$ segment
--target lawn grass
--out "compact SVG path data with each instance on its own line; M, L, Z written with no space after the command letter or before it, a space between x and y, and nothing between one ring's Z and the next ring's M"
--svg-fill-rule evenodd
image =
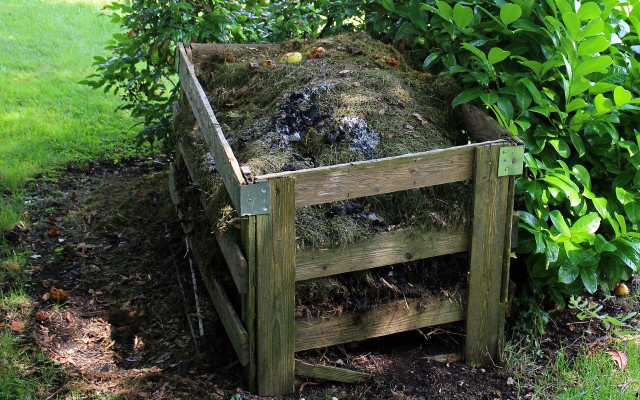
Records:
M24 289L29 277L25 272L27 253L17 253L2 241L3 232L18 224L25 208L22 197L25 182L39 172L49 172L71 162L85 162L91 159L116 159L136 154L134 122L127 113L113 111L120 103L115 95L93 90L77 83L91 73L93 56L103 53L104 44L119 27L98 13L107 0L2 0L0 7L0 124L0 324L0 399L29 399L46 397L55 391L56 380L63 372L31 345L30 337L9 329L8 325L13 319L33 324L33 304Z
M131 128L134 122L125 112L113 113L120 100L116 97L77 83L93 71L91 65L93 56L104 53L104 44L119 28L107 18L99 16L99 9L108 2L104 0L3 0L0 9L0 120L0 223L0 231L9 229L18 222L22 209L20 195L24 181L38 172L44 172L68 162L107 158L117 158L135 153L135 130Z

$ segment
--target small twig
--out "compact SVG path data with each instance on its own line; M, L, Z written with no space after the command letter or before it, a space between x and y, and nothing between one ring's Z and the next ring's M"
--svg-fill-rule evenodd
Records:
M197 339L189 313L185 293L181 281L180 275L177 263L174 262L177 277L179 286L182 296L185 307L185 312L187 320L194 343L194 346L196 353L199 353L199 349Z
M44 400L49 400L51 399L59 393L62 389L66 387L66 384L64 384L61 386L53 393L48 397Z
M418 329L415 330L419 335L427 341L429 341L429 336L428 336L423 332L422 331L422 330L418 328Z
M203 325L202 316L198 294L195 272L194 271L192 258L190 255L188 256L193 286L195 302L199 328L200 336L204 336L204 332ZM190 251L188 243L185 238L185 243L188 252Z

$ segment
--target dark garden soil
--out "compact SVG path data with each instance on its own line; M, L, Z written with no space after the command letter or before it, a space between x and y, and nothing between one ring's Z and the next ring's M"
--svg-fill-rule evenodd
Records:
M201 281L196 281L201 313L196 312L192 279L181 228L169 199L167 163L161 160L139 159L117 165L96 163L66 170L54 176L37 178L28 189L28 230L13 230L5 237L17 251L27 249L32 275L29 291L36 305L27 329L35 346L39 347L47 358L60 362L67 373L59 383L57 395L62 398L70 392L106 395L111 394L131 399L228 399L238 393L242 399L257 398L244 391L240 367ZM528 398L526 390L519 393L510 372L502 367L471 368L460 362L440 362L433 359L434 354L460 352L463 339L460 327L451 326L371 340L355 345L346 345L302 353L299 358L346 366L374 373L375 378L370 384L340 385L318 382L297 382L295 398L318 399L485 399ZM600 323L579 321L573 311L555 314L548 334L542 337L542 366L560 345L578 350L605 334ZM204 335L200 337L197 322L194 327L200 348L197 354L186 315L202 318ZM67 292L67 298L58 305L50 297L60 293L57 288ZM527 380L520 382L525 389L531 385Z

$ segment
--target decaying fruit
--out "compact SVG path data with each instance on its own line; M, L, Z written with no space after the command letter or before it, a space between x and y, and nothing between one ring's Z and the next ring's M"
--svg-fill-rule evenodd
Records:
M385 61L388 65L393 66L400 66L401 64L401 62L395 58L386 58Z
M308 57L311 59L317 58L322 56L324 54L325 50L323 47L316 47L316 48L308 53Z
M614 291L617 296L624 297L629 295L629 289L626 284L622 283L620 283L615 287Z
M271 67L275 66L275 64L272 60L268 59L266 60L265 60L260 64L264 67Z
M302 61L302 54L298 52L287 52L280 57L280 62L286 62L290 64L298 63L298 62Z

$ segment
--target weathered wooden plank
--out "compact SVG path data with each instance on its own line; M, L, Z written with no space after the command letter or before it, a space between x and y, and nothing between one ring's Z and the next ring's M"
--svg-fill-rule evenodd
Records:
M418 299L395 301L391 303L379 306L368 311L360 313L346 313L326 318L312 318L296 320L295 327L295 351L299 351L367 339L420 328L464 320L464 307L450 299L435 298L425 305Z
M302 377L326 380L345 383L363 383L371 380L372 375L367 373L347 369L333 366L317 365L310 364L299 360L295 360L295 374Z
M510 176L497 177L500 145L478 146L475 164L473 233L471 238L470 265L466 326L465 357L469 365L482 365L498 361L498 349L501 314L504 312L501 303L502 280L505 249L506 228L511 222L511 211L507 210L509 203Z
M410 228L389 232L379 233L356 244L326 249L314 249L296 254L296 281L300 281L389 265L443 255L467 251L469 247L469 234L466 230L448 231L436 231L422 230L418 228Z
M240 167L224 135L209 103L205 93L196 77L192 63L188 59L183 44L180 43L177 48L177 56L180 60L179 71L180 82L198 122L200 129L215 160L217 169L224 182L235 207L239 210L240 194L240 185L245 184L245 180L241 172Z
M271 182L271 213L267 215L258 215L256 221L256 308L257 330L257 371L258 393L263 396L272 396L292 393L294 389L294 337L295 253L295 206L294 199L295 181L291 179L281 179Z
M467 145L407 155L316 168L256 176L257 180L291 177L296 179L296 207L306 206L418 188L473 179L473 164L476 144Z
M213 269L208 265L204 265L197 263L202 277L220 319L235 351L238 356L241 365L247 365L249 362L249 350L248 335L232 305L224 289L219 281L213 275ZM188 237L189 246L192 251L198 247Z
M247 365L249 361L249 344L248 335L234 309L221 284L214 276L210 260L206 255L205 249L214 244L213 239L210 235L199 233L195 237L189 234L191 230L189 224L185 222L183 226L187 235L186 240L189 248L195 260L213 303L235 351L239 358L241 365ZM184 214L180 207L180 196L177 186L175 165L171 164L171 168L169 184L171 198L178 212L179 218L184 219Z
M217 231L215 235L217 241L239 293L243 294L247 293L248 287L248 267L247 262L239 246L231 236L229 233Z
M248 333L249 345L249 362L244 369L244 374L248 385L249 391L254 392L257 390L256 373L256 321L255 317L256 299L256 216L251 216L242 219L241 233L242 243L246 258L248 267L248 282L247 293L242 298L242 318Z
M513 212L514 202L515 184L516 176L510 176L507 189L506 215L505 238L503 254L502 276L500 300L500 310L499 318L497 359L500 364L503 359L503 350L506 338L505 336L506 312L509 294L511 251L513 246L512 242L513 238L513 224L515 223L517 228L518 219L518 215ZM517 241L517 229L515 241Z

